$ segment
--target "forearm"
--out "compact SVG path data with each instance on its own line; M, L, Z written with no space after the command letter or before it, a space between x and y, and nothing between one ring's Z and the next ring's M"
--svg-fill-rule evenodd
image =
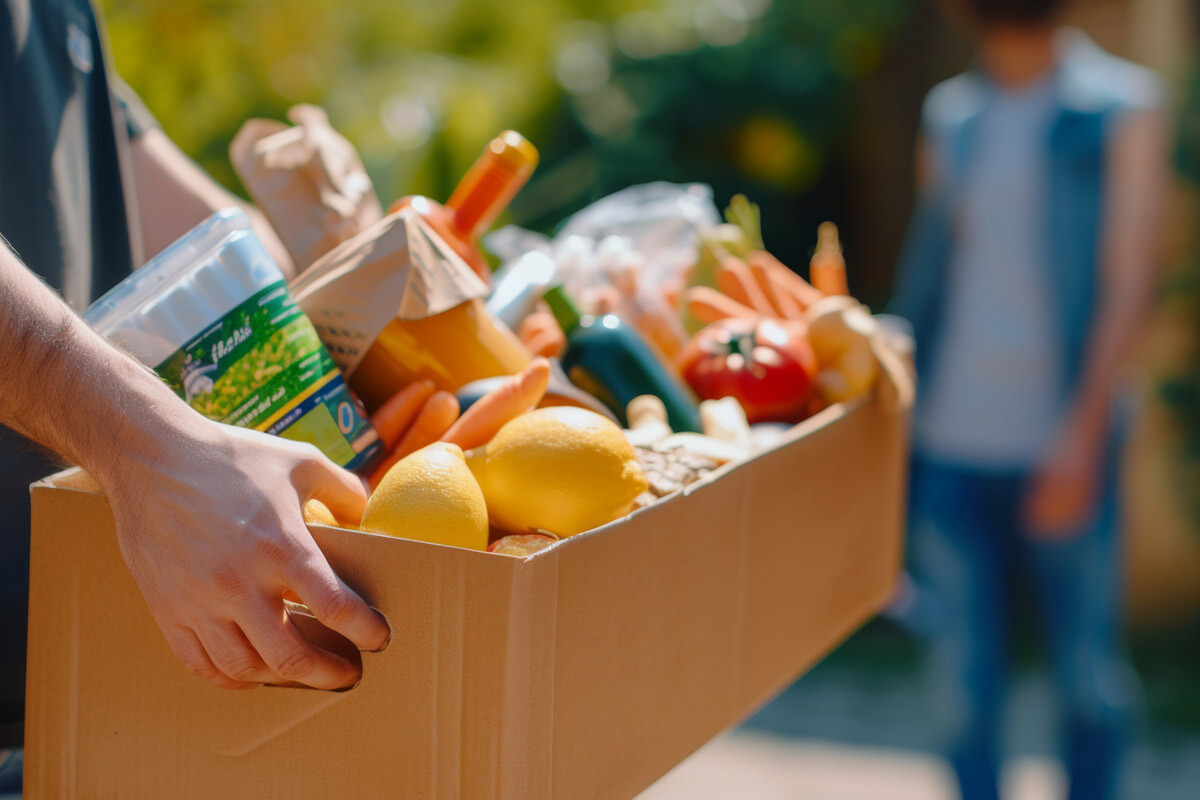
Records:
M1099 305L1093 324L1071 422L1083 436L1099 441L1107 432L1113 383L1121 367L1134 356L1132 351L1151 306L1159 272L1163 238L1161 226L1167 188L1168 125L1164 116L1157 112L1139 112L1122 121L1108 155L1108 175L1103 237L1100 244Z
M157 458L173 439L179 445L201 419L152 373L97 335L59 297L26 269L7 247L0 247L0 424L10 427L73 463L81 465L107 490L121 476L121 461Z
M255 233L289 280L295 273L289 254L273 229L258 209L242 200L218 184L194 163L159 130L150 130L133 142L132 148L140 227L146 257L153 256L216 211L236 206L245 210L250 217Z
M1133 358L1133 348L1149 309L1151 292L1147 288L1135 287L1134 294L1104 305L1097 317L1078 390L1070 408L1069 423L1083 437L1098 447L1108 434L1114 385L1122 369Z

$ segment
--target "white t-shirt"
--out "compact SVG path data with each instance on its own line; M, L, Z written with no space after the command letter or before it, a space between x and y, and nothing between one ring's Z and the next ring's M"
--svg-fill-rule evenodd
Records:
M1057 337L1048 278L1048 240L1056 233L1047 229L1046 178L1050 131L1056 107L1052 77L1033 86L1014 91L995 89L979 119L971 145L954 230L955 239L948 276L946 316L915 429L917 449L926 455L964 465L995 468L1026 468L1040 456L1056 430L1061 411L1061 347Z

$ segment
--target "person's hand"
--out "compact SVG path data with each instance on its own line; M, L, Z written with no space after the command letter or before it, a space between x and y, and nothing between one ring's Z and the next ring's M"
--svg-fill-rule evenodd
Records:
M1080 426L1069 426L1059 438L1034 475L1025 500L1024 513L1026 529L1036 538L1047 540L1066 540L1082 532L1097 512L1101 478L1103 447L1098 435L1086 433Z
M367 497L359 479L330 462L315 447L209 421L188 413L168 443L150 436L151 445L130 449L135 455L122 459L119 478L110 482L109 495L122 554L173 652L191 672L220 687L249 688L266 683L296 682L324 690L352 686L360 677L358 668L344 658L311 645L290 621L283 602L284 590L292 590L321 623L345 636L363 651L385 647L391 635L386 621L337 577L317 547L303 521L302 504L311 497L321 500L340 519L360 520Z

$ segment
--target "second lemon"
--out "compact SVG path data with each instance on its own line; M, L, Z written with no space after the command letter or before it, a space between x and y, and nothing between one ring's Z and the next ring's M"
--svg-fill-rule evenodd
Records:
M493 525L515 534L546 530L560 536L570 536L603 525L628 513L636 497L647 489L646 477L636 459L635 452L618 426L599 414L579 408L557 407L540 409L518 417L502 427L488 445L467 453L467 463L482 489Z

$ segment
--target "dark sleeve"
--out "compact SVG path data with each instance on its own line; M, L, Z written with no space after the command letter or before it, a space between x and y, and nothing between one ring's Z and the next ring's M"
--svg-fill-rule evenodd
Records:
M113 75L111 79L111 86L124 120L130 140L135 140L147 131L161 128L160 124L141 99L120 77Z

